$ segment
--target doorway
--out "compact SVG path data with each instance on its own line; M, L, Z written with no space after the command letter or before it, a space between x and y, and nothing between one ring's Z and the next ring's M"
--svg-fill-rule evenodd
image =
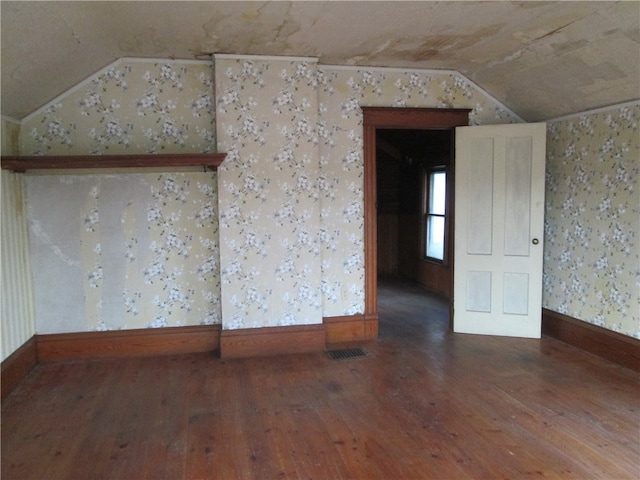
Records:
M377 321L378 316L377 307L378 244L377 217L377 131L393 129L402 130L451 130L458 126L467 126L470 109L402 108L378 107L363 107L363 115L364 127L363 132L364 154L364 216L365 284L365 318ZM453 178L455 166L452 161L449 177ZM450 193L453 194L453 184L451 183Z
M383 279L396 277L416 282L434 293L446 298L451 298L451 269L449 260L453 246L451 242L449 214L452 210L452 196L448 194L453 184L451 173L454 134L453 129L376 129L377 220L377 242L378 276Z

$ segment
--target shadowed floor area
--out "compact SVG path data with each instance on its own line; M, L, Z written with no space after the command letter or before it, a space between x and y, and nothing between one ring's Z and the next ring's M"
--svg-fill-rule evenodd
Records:
M550 338L537 340L450 334L447 303L411 283L383 280L379 287L379 340L361 345L366 357L333 360L323 353L227 361L208 354L61 363L37 366L2 403L2 479L275 479L279 478L346 479L576 478L637 479L640 475L640 391L638 374Z

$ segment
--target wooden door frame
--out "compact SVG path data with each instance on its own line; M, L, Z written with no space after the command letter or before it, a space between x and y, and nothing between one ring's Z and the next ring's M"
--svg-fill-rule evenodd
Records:
M378 319L377 302L377 200L376 182L377 178L376 141L376 129L453 129L458 126L467 126L470 109L430 108L362 107L363 115L364 183L364 232L365 320L376 321L376 332ZM456 167L452 160L452 175Z

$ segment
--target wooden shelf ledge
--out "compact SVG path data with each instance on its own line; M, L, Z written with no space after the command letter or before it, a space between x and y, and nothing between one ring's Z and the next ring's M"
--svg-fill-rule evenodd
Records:
M81 155L59 156L1 156L1 168L18 172L24 172L28 170L67 169L119 168L179 167L201 167L214 170L221 164L227 153L189 153L187 154L150 154L116 155Z

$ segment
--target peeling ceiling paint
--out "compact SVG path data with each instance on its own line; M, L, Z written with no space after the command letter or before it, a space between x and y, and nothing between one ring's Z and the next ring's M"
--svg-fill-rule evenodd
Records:
M429 1L331 2L301 1L242 2L204 1L125 2L55 1L0 1L1 28L1 114L19 120L115 60L124 57L195 59L214 53L264 55L313 56L322 64L458 70L528 121L543 120L640 98L640 1L609 2L564 1L560 2L433 2Z

